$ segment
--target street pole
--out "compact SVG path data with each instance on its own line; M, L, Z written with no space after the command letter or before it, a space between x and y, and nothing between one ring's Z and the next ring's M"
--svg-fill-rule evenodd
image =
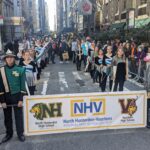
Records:
M88 26L88 34L90 37L91 29L91 24L90 19L90 15L87 16Z
M94 15L93 13L94 17L94 27L93 30L95 34L96 26L96 12L97 8L95 7L97 7L96 2L96 0L94 0L93 5L95 6L92 6L94 10L93 11Z

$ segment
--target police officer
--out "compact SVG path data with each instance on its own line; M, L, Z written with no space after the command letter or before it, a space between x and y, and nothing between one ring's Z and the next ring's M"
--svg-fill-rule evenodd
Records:
M27 94L26 93L25 84L25 69L16 65L15 62L15 56L12 51L8 50L7 51L4 57L4 62L5 60L6 65L0 68L0 101L3 108L4 116L4 122L6 130L6 136L2 139L2 143L4 143L10 140L13 136L13 130L12 111L12 107L14 111L14 112L16 127L18 138L21 142L24 142L25 141L23 124L23 114L22 110L23 104L23 95Z

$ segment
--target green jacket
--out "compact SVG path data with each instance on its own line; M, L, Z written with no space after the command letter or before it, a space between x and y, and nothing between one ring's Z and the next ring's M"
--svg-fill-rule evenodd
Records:
M25 76L25 69L16 65L15 65L11 67L8 67L7 65L5 66L0 69L1 73L1 80L4 82L0 82L0 86L3 91L1 93L5 92L4 93L4 95L8 93L13 94L11 95L15 94L20 93L20 96L19 101L22 101L23 99L23 95L27 94L26 93L25 82L26 77ZM2 99L1 101L3 101Z
M0 102L3 103L5 102L4 97L4 90L3 81L1 75L1 71L0 74Z

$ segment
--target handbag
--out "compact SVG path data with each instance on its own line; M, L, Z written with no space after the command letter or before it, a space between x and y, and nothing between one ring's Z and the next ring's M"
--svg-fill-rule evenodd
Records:
M69 59L69 55L68 52L65 52L61 55L63 55L63 60L68 60Z

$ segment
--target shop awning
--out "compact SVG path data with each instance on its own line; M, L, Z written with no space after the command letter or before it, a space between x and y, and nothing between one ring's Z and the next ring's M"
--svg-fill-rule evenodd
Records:
M126 23L127 22L120 22L122 23L117 23L113 24L110 26L110 30L125 29L124 28L124 27Z
M135 22L135 28L141 28L149 24L150 22L150 18L145 18L147 19L143 19L137 20Z

